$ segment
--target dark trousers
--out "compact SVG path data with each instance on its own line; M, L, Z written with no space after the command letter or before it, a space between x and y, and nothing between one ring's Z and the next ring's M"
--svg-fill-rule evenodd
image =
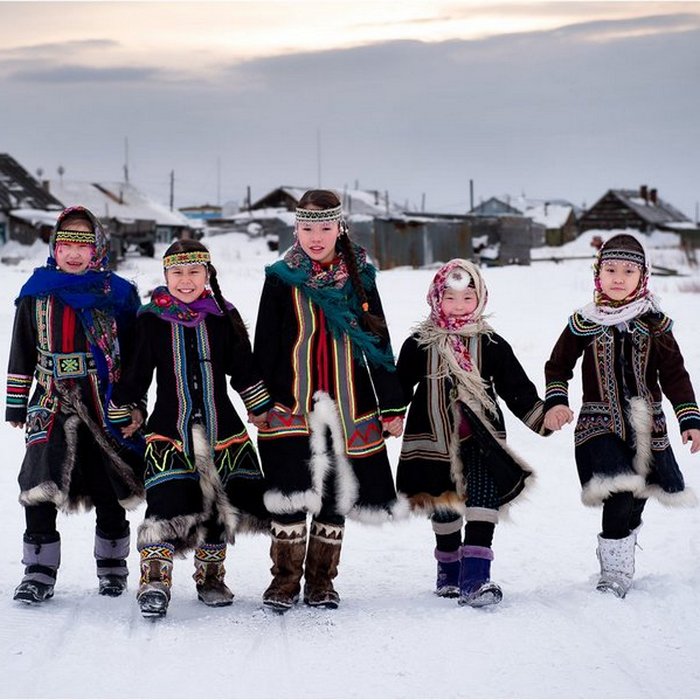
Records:
M647 500L638 498L630 492L617 492L610 495L603 503L602 526L602 537L609 539L621 539L626 537L641 524L642 514Z

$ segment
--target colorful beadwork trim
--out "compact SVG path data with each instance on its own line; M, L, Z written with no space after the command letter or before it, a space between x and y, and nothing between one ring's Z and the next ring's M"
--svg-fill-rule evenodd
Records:
M178 252L164 257L163 262L164 269L167 269L178 266L194 265L199 264L206 265L211 262L211 257L209 251L189 251L187 252Z
M8 374L7 379L6 404L8 408L22 408L26 406L32 382L32 375Z
M94 245L96 244L96 237L94 232L77 231L67 230L60 230L56 232L55 239L55 243L72 243Z
M296 209L296 222L326 222L339 221L342 216L342 205L333 208L320 210L315 210L299 208Z

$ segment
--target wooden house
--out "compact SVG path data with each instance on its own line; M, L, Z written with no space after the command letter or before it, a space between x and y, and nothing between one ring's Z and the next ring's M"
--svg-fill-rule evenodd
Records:
M60 199L54 196L9 154L0 154L0 243L10 240L15 240L29 245L39 238L47 242L60 211L65 208Z

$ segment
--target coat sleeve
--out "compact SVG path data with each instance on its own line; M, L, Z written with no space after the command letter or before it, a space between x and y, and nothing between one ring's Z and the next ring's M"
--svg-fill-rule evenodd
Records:
M395 367L389 368L375 366L368 363L368 367L377 397L380 415L384 417L403 416L406 410L406 404L400 382ZM370 313L382 319L386 325L386 321L379 294L375 285L367 290L367 295ZM388 328L387 326L386 335L379 346L393 356Z
M680 426L681 432L690 429L700 429L700 413L689 375L685 367L684 360L678 344L670 329L659 337L654 338L659 356L659 381L662 391L672 405Z
M34 310L34 299L30 297L25 297L20 300L15 313L7 374L6 401L6 421L24 423L26 419L28 401L37 361L37 339Z
M239 393L248 411L256 415L262 414L271 407L272 401L259 372L253 354L249 338L242 319L237 309L233 309L229 311L234 321L234 325L225 318L228 331L228 342L229 348L226 354L227 361L226 372L231 377L230 382L233 389Z
M408 404L412 401L414 393L415 387L425 375L426 368L424 359L425 353L419 349L416 338L412 336L406 339L402 345L397 363L397 376L402 390L404 402Z
M490 340L485 339L487 349L483 352L487 358L491 356L498 358L493 367L492 381L497 394L503 399L511 412L533 431L547 436L552 432L546 429L543 424L544 414L544 403L540 397L534 384L530 379L515 354L510 344L503 337L497 336Z
M545 380L546 384L544 408L545 413L551 408L557 405L569 406L568 393L568 385L573 375L573 371L576 363L583 350L580 340L567 325L557 341L548 360L545 364Z

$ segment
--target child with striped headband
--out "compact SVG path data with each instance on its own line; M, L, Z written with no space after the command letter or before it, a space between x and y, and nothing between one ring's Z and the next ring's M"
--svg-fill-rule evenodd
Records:
M631 586L635 569L635 549L646 501L653 496L666 505L694 505L696 498L686 485L669 443L662 407L662 395L669 399L679 422L683 443L691 443L691 454L700 451L700 413L682 355L672 332L673 322L661 311L657 298L648 290L649 262L642 243L631 234L615 234L599 248L594 267L594 301L573 313L545 365L547 387L545 425L555 431L574 419L568 404L568 386L578 359L582 356L583 401L574 434L576 464L582 487L582 503L591 506L602 505L602 527L596 551L601 570L596 589L624 598Z
M100 595L119 596L126 587L130 532L125 509L137 506L144 492L138 476L142 470L143 441L122 435L104 412L129 350L139 299L135 286L107 269L108 240L98 219L85 207L75 206L62 211L51 236L47 264L36 269L18 296L9 362L6 418L13 426L25 428L26 451L19 474L20 502L25 508L24 554L25 576L14 592L14 599L29 604L41 603L52 597L60 561L61 540L57 527L57 511L70 512L95 506L96 517L94 548ZM35 378L34 392L29 396Z
M258 447L269 486L264 502L272 515L272 582L263 595L264 605L282 612L298 602L301 577L305 577L303 597L307 605L334 609L340 603L333 582L337 574L346 516L370 522L381 522L405 513L405 502L397 498L383 435L401 435L404 407L378 291L375 282L376 269L367 261L366 251L351 241L338 196L329 190L310 190L301 197L296 213L296 241L283 258L267 268L255 333L255 355L274 402L266 425L258 431ZM307 528L307 515L311 515L310 532Z
M173 556L194 549L195 579L198 598L206 605L218 607L232 604L233 594L224 582L227 544L233 544L236 532L244 529L268 532L268 522L262 499L264 482L255 449L241 420L227 394L227 380L241 396L253 423L264 421L270 398L255 368L247 331L237 310L222 295L208 249L198 241L184 240L173 243L163 257L166 286L157 287L146 305L138 313L134 358L116 392L111 410L116 419L121 413L128 422L128 407L148 390L155 370L157 385L156 403L146 425L146 461L145 478L147 510L136 539L141 559L141 578L137 598L142 614L149 617L165 616L171 596Z

